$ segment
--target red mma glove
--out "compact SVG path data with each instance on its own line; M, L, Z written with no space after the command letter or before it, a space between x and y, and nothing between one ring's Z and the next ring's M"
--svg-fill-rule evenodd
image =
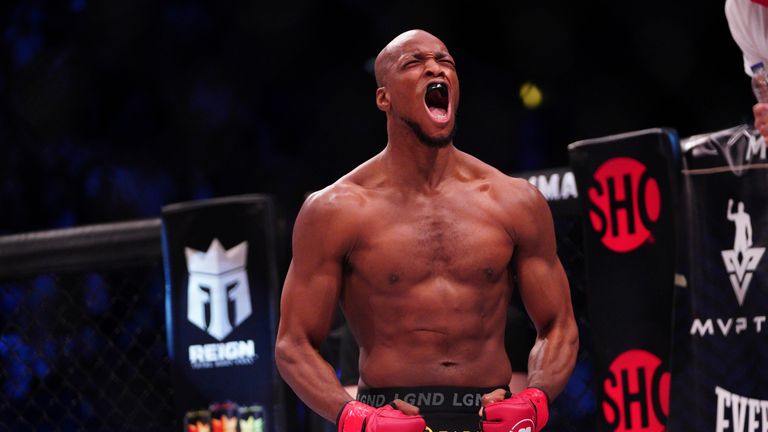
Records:
M483 419L481 423L481 431L486 432L538 432L544 427L548 419L548 397L543 391L531 387L519 393L515 394L499 402L491 403L483 408Z
M409 416L396 409L391 405L386 405L378 409L358 401L349 401L342 408L337 421L337 432L424 432L426 425L425 420L420 416Z

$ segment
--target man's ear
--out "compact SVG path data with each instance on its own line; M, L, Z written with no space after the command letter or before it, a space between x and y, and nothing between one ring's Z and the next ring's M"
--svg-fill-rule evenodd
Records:
M388 112L391 106L390 103L388 92L386 91L386 87L382 86L376 90L376 102L377 106L381 111Z

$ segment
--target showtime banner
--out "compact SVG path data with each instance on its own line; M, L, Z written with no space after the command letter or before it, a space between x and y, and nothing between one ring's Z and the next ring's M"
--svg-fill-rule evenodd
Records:
M598 401L598 426L601 431L639 431L652 432L665 430L669 409L669 366L675 247L676 175L679 158L677 134L672 130L652 129L576 142L569 146L571 166L575 175L584 218L584 241L587 307L592 336L596 390Z
M164 258L166 285L166 314L169 352L172 363L179 430L186 432L282 432L282 420L276 409L280 390L273 358L278 298L275 241L276 226L273 205L270 197L258 195L240 196L169 205L162 211Z
M672 368L672 397L670 431L760 432L768 430L768 328L768 259L765 252L768 245L768 169L764 139L744 126L709 134L692 137L682 142L684 195L681 227L682 239L680 275L676 295Z

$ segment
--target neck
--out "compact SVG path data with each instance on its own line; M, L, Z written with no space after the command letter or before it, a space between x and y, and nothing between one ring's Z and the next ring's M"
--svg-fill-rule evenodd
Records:
M392 179L397 183L424 192L435 192L443 181L449 177L456 154L456 149L452 143L440 148L430 147L422 143L412 133L405 136L390 136L387 146L381 155L381 159L386 171L390 173Z

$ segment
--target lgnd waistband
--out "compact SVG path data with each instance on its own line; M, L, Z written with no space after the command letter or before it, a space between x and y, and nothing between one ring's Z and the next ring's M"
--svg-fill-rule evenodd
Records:
M377 408L391 402L397 398L419 407L422 412L457 412L477 413L481 405L481 397L497 389L509 390L508 384L498 386L481 388L467 387L410 387L364 388L358 389L357 400Z

